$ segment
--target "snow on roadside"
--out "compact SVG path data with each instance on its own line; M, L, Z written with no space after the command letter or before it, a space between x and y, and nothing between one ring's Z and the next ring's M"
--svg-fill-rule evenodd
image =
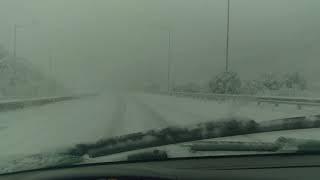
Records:
M80 162L82 158L62 154L65 149L71 147L76 144L81 143L94 142L101 138L105 137L112 128L112 114L115 110L115 105L118 99L112 95L106 94L100 96L70 101L61 102L37 107L23 109L16 111L0 112L0 126L6 127L0 131L0 136L2 140L0 144L0 173L2 173L47 167Z
M0 155L0 159L12 155L21 154L28 155L35 154L71 146L74 144L80 143L91 142L103 137L107 134L108 129L113 128L110 123L111 115L114 110L114 102L117 100L112 96L103 95L101 96L65 102L56 103L39 107L29 108L16 111L4 112L0 113L0 125L6 126L6 128L0 131L0 136L2 139L0 145L1 150Z
M238 101L209 101L189 98L183 97L178 97L162 95L148 94L140 94L136 95L139 99L155 109L161 114L165 114L167 119L180 124L185 123L197 123L203 121L218 119L229 117L245 117L253 119L258 122L263 121L275 119L291 117L296 116L307 116L312 115L319 114L320 107L305 107L304 106L302 110L298 110L296 106L292 105L279 105L279 107L269 104L263 104L258 106L257 103L252 102Z

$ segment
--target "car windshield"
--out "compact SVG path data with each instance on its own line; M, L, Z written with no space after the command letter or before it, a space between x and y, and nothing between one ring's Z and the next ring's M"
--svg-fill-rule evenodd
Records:
M93 163L168 158L189 157L291 152L307 152L303 145L305 141L317 145L320 138L320 87L319 72L320 42L319 1L311 0L39 0L1 0L0 5L0 153L0 174L40 168ZM312 151L320 151L319 146Z

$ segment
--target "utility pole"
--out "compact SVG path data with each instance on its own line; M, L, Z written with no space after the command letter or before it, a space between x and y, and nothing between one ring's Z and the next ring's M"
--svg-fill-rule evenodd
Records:
M18 27L15 23L14 26L14 39L13 46L14 44L13 50L13 54L15 58L16 56L16 52L17 38L17 31Z
M167 76L168 90L169 93L171 90L171 62L172 64L171 60L172 62L171 55L171 36L172 36L170 31L168 31L168 70L167 74L168 72Z
M48 63L49 67L49 72L51 76L53 73L53 59L52 50L53 49L49 48L49 63L48 61L49 65Z
M226 72L229 72L229 41L230 25L230 0L227 0L227 28L226 43Z
M49 74L52 79L52 81L50 80L48 81L49 83L48 87L51 88L53 88L49 90L49 93L53 93L49 95L55 95L56 93L56 86L55 82L56 83L54 79L54 73L53 64L54 58L52 52L51 48L50 50L49 48ZM51 86L51 83L53 83L53 86Z
M30 24L26 24L20 25L14 24L13 31L14 31L13 34L13 54L15 58L17 55L17 34L19 29L21 28L25 28L25 27L30 25L34 25L37 23L34 21Z

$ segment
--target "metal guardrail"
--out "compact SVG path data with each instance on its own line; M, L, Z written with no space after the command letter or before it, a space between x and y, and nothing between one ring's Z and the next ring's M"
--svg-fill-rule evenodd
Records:
M82 94L80 95L74 95L62 96L50 97L32 98L14 99L10 100L6 100L0 101L0 112L7 111L15 110L24 108L29 107L36 106L40 106L48 104L53 103L71 100L77 99L90 96L94 96L96 94Z
M298 109L301 109L303 105L304 106L320 106L320 98L316 98L296 97L272 96L264 96L244 95L224 94L203 93L198 93L178 92L163 92L159 93L162 94L180 97L188 97L200 99L213 100L236 100L253 101L258 103L259 104L264 103L268 103L273 104L277 106L280 104L288 104L297 105Z

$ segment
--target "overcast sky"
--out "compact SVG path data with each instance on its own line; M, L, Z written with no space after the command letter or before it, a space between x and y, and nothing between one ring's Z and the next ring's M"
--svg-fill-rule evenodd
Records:
M66 83L78 88L109 86L116 84L142 84L146 81L154 81L165 84L167 71L168 31L172 33L172 43L173 75L177 84L191 81L205 82L217 73L224 71L226 30L226 0L0 0L0 43L12 52L13 44L13 24L24 25L17 32L17 50L18 56L25 57L40 68ZM230 67L232 71L236 71L244 78L255 78L259 72L284 72L301 71L309 78L315 81L320 75L320 33L320 1L316 0L231 0L230 43ZM53 70L49 72L49 60L50 54L53 58Z

